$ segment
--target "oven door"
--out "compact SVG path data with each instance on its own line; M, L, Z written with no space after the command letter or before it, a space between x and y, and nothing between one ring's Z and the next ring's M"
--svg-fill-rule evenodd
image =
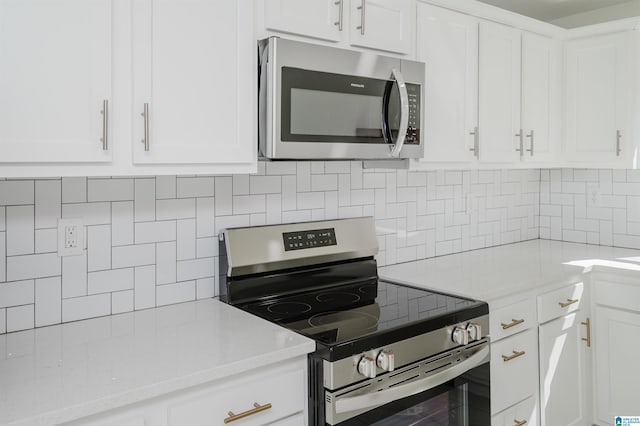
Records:
M485 343L469 348L456 350L410 365L381 377L333 393L327 392L326 419L328 425L352 426L356 425L399 426L419 425L424 426L490 426L491 419L490 406L490 388L489 343Z

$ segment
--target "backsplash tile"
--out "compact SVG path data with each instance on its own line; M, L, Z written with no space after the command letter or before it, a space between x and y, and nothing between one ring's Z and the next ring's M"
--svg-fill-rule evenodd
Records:
M541 171L540 200L540 237L548 239L632 248L640 248L640 174L638 170L554 169Z
M216 296L218 289L217 277L218 233L226 227L269 224L370 215L375 217L380 251L377 263L383 265L536 238L540 229L562 229L594 235L596 219L599 233L614 232L613 212L584 210L591 216L577 216L576 197L585 197L582 182L592 181L607 185L601 174L590 172L558 173L558 182L552 181L549 171L543 171L544 201L540 189L540 170L422 171L363 169L360 161L260 163L258 174L226 176L166 176L131 178L75 178L0 181L0 333ZM82 218L87 244L81 256L57 257L57 218ZM640 206L623 196L630 230L640 223ZM632 190L613 184L631 182L609 172L609 197L619 197L616 192ZM603 191L602 200L619 206L621 198L606 199ZM539 207L544 225L539 227ZM563 223L563 207L568 215Z

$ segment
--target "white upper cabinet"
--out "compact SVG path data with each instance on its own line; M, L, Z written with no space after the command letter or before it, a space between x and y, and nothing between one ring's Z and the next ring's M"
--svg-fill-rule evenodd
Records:
M414 32L415 4L414 0L264 0L264 28L269 31L281 32L333 42L341 42L347 45L369 48L408 55L412 51Z
M516 150L519 145L518 135L520 127L521 70L521 32L514 28L486 21L481 21L479 29L479 150L476 154L484 162L519 162L519 154Z
M345 0L264 0L264 12L265 25L267 29L308 36L331 41L340 41L342 33L345 29L345 6Z
M522 94L521 123L523 146L522 151L518 151L522 160L528 162L549 162L557 160L561 151L561 66L562 50L560 41L530 33L522 32Z
M349 42L353 45L407 54L411 51L412 22L415 18L415 3L410 0L350 0L350 17Z
M474 160L474 133L477 126L478 66L478 20L471 16L426 4L419 3L417 25L417 59L425 62L426 70L424 127L425 149L424 161L432 162L462 162Z
M133 159L136 164L239 164L252 162L257 152L255 130L256 123L254 90L256 45L252 37L251 14L251 0L212 2L208 0L135 0L133 6Z
M111 160L110 125L108 118L103 113L109 114L112 97L112 68L111 53L112 31L112 0L0 0L0 163L79 162L107 162Z
M578 162L592 162L600 166L613 165L622 165L633 157L629 119L631 110L630 93L633 92L630 67L633 63L630 58L631 52L632 31L569 41L566 46L566 138L565 152L567 160Z

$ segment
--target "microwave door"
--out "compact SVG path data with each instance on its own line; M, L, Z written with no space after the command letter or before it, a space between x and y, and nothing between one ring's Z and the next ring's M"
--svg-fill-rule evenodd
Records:
M383 135L385 142L391 146L390 157L398 157L406 139L409 119L409 101L408 94L404 78L399 70L392 69L390 80L386 83L383 96L382 111L382 121ZM391 112L392 90L395 83L398 87L400 112L396 140L394 139L390 121Z

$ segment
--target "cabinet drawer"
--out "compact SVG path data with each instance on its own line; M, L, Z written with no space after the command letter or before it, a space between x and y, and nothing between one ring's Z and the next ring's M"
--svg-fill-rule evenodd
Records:
M518 425L525 426L536 426L539 424L538 420L536 399L533 396L499 413L492 417L492 426L513 426Z
M538 366L537 327L509 337L491 344L491 406L492 414L497 413L533 395L538 393Z
M530 299L524 300L495 310L491 309L490 320L490 330L491 340L494 342L503 338L528 329L537 324L536 321L536 301L532 296Z
M303 411L306 398L306 372L304 368L292 369L285 369L273 368L267 373L253 374L219 384L199 392L195 392L173 401L168 405L167 412L168 426L200 426L224 425L225 418L229 417L229 411L237 415L252 410L257 411L235 422L230 423L245 426L254 426L267 424ZM268 404L272 406L261 411L256 409ZM258 403L258 407L253 406Z
M584 283L577 283L538 296L538 322L543 323L578 310L584 303L583 299L584 287Z

